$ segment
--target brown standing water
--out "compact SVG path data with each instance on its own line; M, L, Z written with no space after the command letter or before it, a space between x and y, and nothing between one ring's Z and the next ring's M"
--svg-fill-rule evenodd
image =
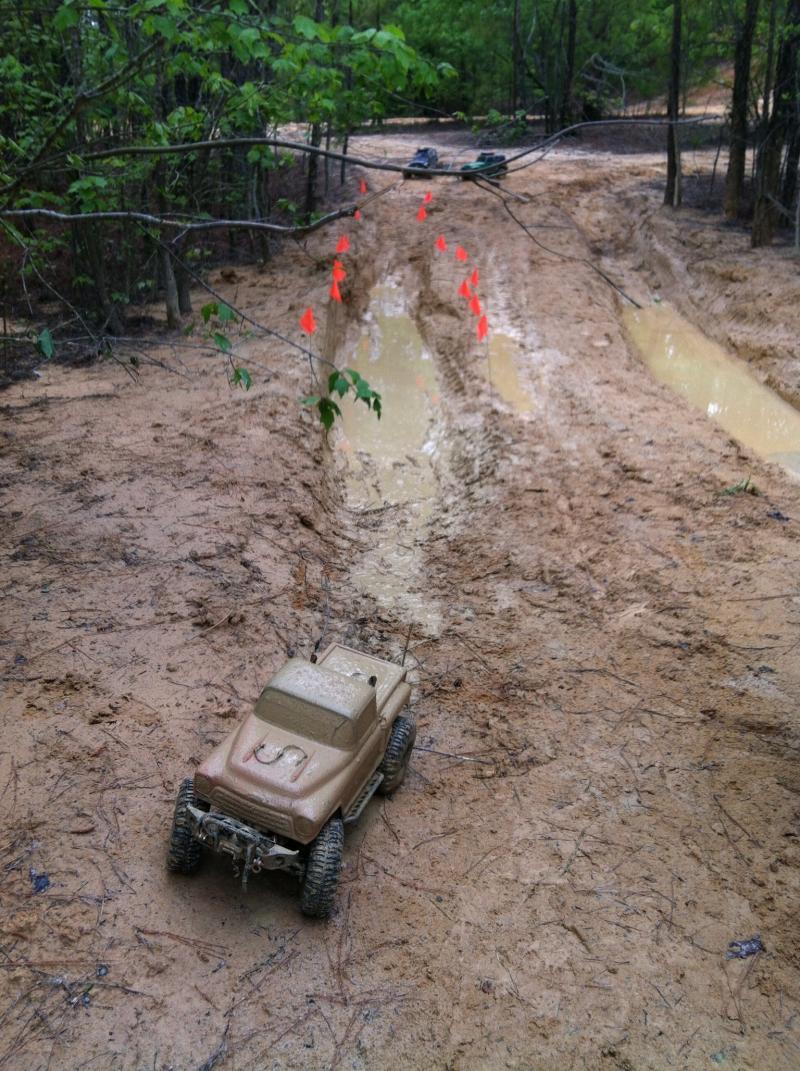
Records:
M625 323L644 361L660 381L667 384L718 423L735 438L768 460L779 463L796 477L800 477L800 413L757 379L745 364L737 360L667 305L655 305L641 310L629 309L624 315Z
M345 399L342 405L342 433L336 445L347 457L346 494L349 507L362 513L387 509L395 513L396 523L383 528L353 576L357 587L386 607L435 632L440 620L439 610L426 597L413 592L419 568L419 546L434 507L438 485L432 461L439 455L439 388L433 359L407 309L407 300L399 282L391 280L372 288L369 307L351 364L382 395L383 411L380 421L364 404Z
M534 408L533 399L520 383L519 364L522 358L520 344L508 334L494 333L490 336L488 361L490 382L501 398L521 414L530 413Z

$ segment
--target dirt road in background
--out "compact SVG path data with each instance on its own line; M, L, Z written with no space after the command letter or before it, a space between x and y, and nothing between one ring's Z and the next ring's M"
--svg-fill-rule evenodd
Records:
M660 293L792 397L798 389L796 263L780 251L749 253L746 237L688 209L677 222L660 210L659 159L571 151L510 178L509 186L529 199L512 207L542 245L528 237L491 193L439 179L425 223L414 219L425 186L406 182L351 223L345 303L327 337L345 366L383 315L369 291L389 282L435 375L418 383L431 434L391 467L410 478L426 462L425 509L407 500L359 501L353 471L382 493L376 458L338 430L328 443L296 400L310 389L308 367L265 338L241 339L236 349L255 382L249 394L228 389L220 360L191 348L160 351L171 370L146 366L136 383L111 363L80 371L48 367L39 381L16 385L2 395L3 727L0 761L2 807L0 1068L310 1069L795 1068L800 1060L798 960L798 545L800 492L780 468L759 461L650 377L625 339L621 297L585 261L593 261L640 301ZM325 925L301 918L291 882L261 878L244 895L226 865L213 859L193 881L166 875L164 849L177 784L244 713L289 649L308 654L321 634L399 660L409 630L418 746L407 782L389 801L372 803L348 838L338 913ZM212 274L212 283L251 315L291 335L306 304L323 319L335 235L325 232L266 266ZM457 289L462 276L451 249L466 248L496 342L490 362ZM747 959L725 959L729 942L761 934L766 951ZM410 144L399 136L358 146L402 157ZM761 494L720 494L749 474ZM433 239L442 232L452 252L437 256Z

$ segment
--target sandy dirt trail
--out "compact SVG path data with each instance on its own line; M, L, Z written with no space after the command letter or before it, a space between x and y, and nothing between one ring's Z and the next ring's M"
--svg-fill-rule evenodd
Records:
M508 185L530 199L513 209L556 256L529 239L492 195L449 180L436 181L428 221L414 221L424 186L408 182L373 204L351 234L345 307L333 316L328 341L345 365L370 333L370 289L390 281L436 377L419 381L435 447L426 453L425 502L358 500L347 438L338 430L329 444L296 399L309 389L308 367L263 337L241 339L237 349L256 382L250 393L228 390L220 360L192 348L161 352L174 371L147 366L136 383L114 365L46 373L2 395L1 509L3 562L0 929L0 1069L193 1069L533 1069L796 1068L800 1062L798 959L798 544L800 492L779 467L763 463L649 377L621 327L622 298L584 262L591 259L642 301L659 291L718 339L752 360L790 397L796 361L796 265L780 251L749 256L745 238L686 211L676 223L659 209L658 159L568 152L512 177ZM399 660L409 629L418 746L406 784L387 802L373 802L349 836L338 911L327 925L302 919L291 883L262 878L244 894L224 863L211 860L194 880L175 880L163 866L176 785L245 712L289 648L307 654L321 633ZM324 233L266 266L211 275L213 284L253 315L288 333L308 303L324 309L334 237ZM495 340L491 363L456 290L462 276L453 257L434 253L437 233L468 250ZM766 950L753 958L725 960L728 943L760 933ZM409 143L399 136L368 147L401 157ZM761 494L720 494L749 473ZM402 598L395 580L371 590L381 570L407 583ZM420 449L394 465L419 473ZM772 342L756 353L757 315ZM359 458L366 487L375 458Z

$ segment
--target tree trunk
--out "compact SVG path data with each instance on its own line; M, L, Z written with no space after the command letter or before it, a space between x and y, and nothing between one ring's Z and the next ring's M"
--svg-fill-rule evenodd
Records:
M770 114L770 105L774 73L774 59L778 0L771 0L770 7L765 65L762 107L759 123L759 135L757 141L759 145L765 140Z
M735 45L734 80L732 96L730 146L725 188L724 209L726 217L730 220L735 220L739 214L744 182L748 125L748 109L752 44L760 0L746 0L744 17L738 28Z
M521 63L521 53L520 0L514 0L512 24L512 72L510 113L514 115L519 105L520 95L519 75Z
M178 293L176 281L170 254L167 248L162 246L160 251L165 293L165 301L168 329L177 329L180 324L180 315Z
M800 122L798 122L797 107L800 103L800 94L796 98L794 129L787 148L781 196L781 201L790 212L797 196L798 180L798 169L800 165Z
M800 0L788 0L784 30L777 57L772 106L764 143L759 154L756 179L756 199L751 239L752 247L758 247L770 244L779 221L780 209L780 179L783 150L788 140L791 144L797 125L797 64L800 51Z
M324 193L326 200L328 196L330 188L330 158L326 156L324 159ZM325 142L326 151L330 151L331 147L331 141L332 133L330 120L326 125Z
M347 155L349 142L349 132L345 132L341 150L343 157ZM345 159L341 159L340 176L340 185L344 184L346 176L346 163Z
M675 208L680 206L682 197L681 182L681 169L678 120L680 103L682 0L673 0L673 17L668 105L668 115L669 121L667 147L667 176L664 203Z
M310 219L316 205L316 192L319 158L317 154L309 153L305 202L305 216ZM320 148L322 137L322 125L318 122L314 122L311 127L310 144L316 148ZM321 23L324 17L324 7L323 0L316 0L314 17L316 22Z
M314 211L316 203L316 192L319 158L317 154L309 153L308 158L306 189L304 212L309 220ZM322 134L321 124L315 123L311 125L310 145L317 148L321 146Z
M191 292L191 278L184 268L180 265L176 263L174 266L174 271L177 288L178 304L179 311L181 315L189 315L192 313Z
M101 233L98 224L92 220L79 224L83 246L86 252L86 259L93 282L98 310L103 316L105 329L116 335L124 334L124 325L119 309L109 295L106 275Z
M757 183L763 148L766 143L770 114L770 108L774 71L774 59L778 0L770 0L766 56L764 67L764 77L762 103L758 118L752 166L752 182L757 193Z
M569 0L567 18L567 43L564 78L561 105L560 124L562 129L570 125L574 119L574 115L572 98L575 64L577 21L577 0Z

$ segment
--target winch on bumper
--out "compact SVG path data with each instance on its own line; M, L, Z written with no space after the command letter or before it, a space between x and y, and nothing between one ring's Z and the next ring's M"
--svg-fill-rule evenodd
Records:
M242 883L245 887L250 873L256 874L265 869L283 869L303 876L305 866L299 850L291 849L277 843L276 839L224 814L212 811L206 812L191 804L186 808L191 836L200 843L218 853L231 856L236 874L241 871Z

